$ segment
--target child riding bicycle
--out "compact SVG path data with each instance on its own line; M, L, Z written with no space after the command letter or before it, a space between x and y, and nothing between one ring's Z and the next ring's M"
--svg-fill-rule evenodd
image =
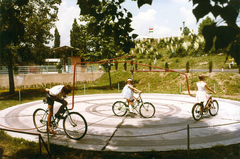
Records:
M197 88L198 90L196 96L197 101L201 102L203 106L203 102L206 102L211 96L206 93L205 88L207 88L207 89L215 94L217 93L211 89L207 84L207 83L204 82L205 78L205 75L199 75L199 80L201 81L197 82ZM205 107L209 109L209 106L207 106Z
M133 114L133 110L132 107L134 103L134 101L133 92L138 93L136 92L140 93L143 92L137 89L132 86L132 79L128 78L130 79L127 79L126 84L124 87L122 91L122 95L127 101L129 106L129 110L131 114Z
M48 128L50 133L55 134L57 133L52 129L52 128L50 124L51 122L51 118L53 114L53 109L54 101L56 101L62 104L59 109L55 115L55 117L60 118L61 118L60 113L63 113L64 109L64 107L68 104L66 100L64 100L64 99L68 93L70 93L72 91L72 87L68 85L57 85L59 86L55 86L50 89L46 88L45 90L47 93L46 97L48 105L49 113L47 118L48 122Z

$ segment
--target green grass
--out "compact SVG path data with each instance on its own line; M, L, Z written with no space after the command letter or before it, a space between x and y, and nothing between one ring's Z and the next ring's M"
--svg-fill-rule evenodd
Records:
M155 159L160 158L169 159L187 159L187 151L182 150L168 151L161 151L141 152L124 152L102 151L91 151L75 149L60 145L50 144L52 158L63 159L69 158L74 159L89 159L87 158L96 159L113 159L111 158L118 159ZM39 151L38 143L26 141L26 140L11 137L2 131L0 131L0 148L4 148L4 155L16 157L27 158L31 159L50 158L45 149L42 145L42 150L43 152L41 157ZM233 144L235 145L225 146L217 145L210 149L190 150L190 159L218 159L222 158L231 159L238 159L240 154L239 153L240 144Z
M180 58L182 57L164 58L158 59L156 65L154 65L154 61L153 60L151 61L152 65L163 68L165 68L165 64L167 61L170 70L171 69L185 69L187 61L189 61L190 67L190 69L208 69L209 65L209 61L212 61L213 63L213 69L220 69L223 67L225 68L223 69L228 69L228 64L225 64L225 61L226 57L224 54L223 56L217 55L208 55L210 56L192 57L186 57ZM134 62L148 65L150 61L148 60L150 59L135 59ZM148 67L140 66L138 66L138 69L148 69ZM123 70L123 63L119 63L118 67ZM130 68L130 64L128 63L127 67ZM226 61L226 63L231 63L228 61ZM115 67L112 67L112 69L115 69ZM234 67L237 68L236 64Z

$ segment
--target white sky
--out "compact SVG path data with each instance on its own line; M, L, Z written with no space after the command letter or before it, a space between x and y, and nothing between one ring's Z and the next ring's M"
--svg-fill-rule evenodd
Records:
M191 2L188 0L153 0L152 5L143 5L140 9L137 7L137 3L130 0L126 0L123 4L124 7L133 14L132 28L136 30L132 31L140 36L139 37L149 37L149 28L153 28L153 33L150 37L157 38L175 36L179 36L181 33L180 29L183 25L183 21L185 22L185 26L197 33L199 23L202 22L197 23L195 18L192 12L193 7ZM70 30L72 29L72 25L74 20L74 18L78 19L80 14L80 10L78 4L76 6L77 0L62 0L62 3L59 8L59 13L58 15L59 21L56 22L56 27L57 27L61 37L60 46L66 45L70 46ZM49 44L52 46L54 42L53 41ZM54 33L54 28L51 32ZM214 17L210 15L211 19Z

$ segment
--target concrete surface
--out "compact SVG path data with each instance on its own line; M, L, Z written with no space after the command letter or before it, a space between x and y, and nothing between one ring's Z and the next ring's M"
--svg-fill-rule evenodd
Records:
M190 125L190 148L194 149L209 148L218 145L227 145L240 143L240 102L224 99L216 98L220 106L218 115L214 116L207 115L197 122L192 117L191 111L192 107L196 102L195 98L186 95L182 95L143 93L142 96L144 102L150 102L155 105L156 111L155 116L149 119L141 118L139 114L132 117L128 115L121 117L115 116L112 111L112 104L118 100L124 101L119 93L117 94L109 94L83 95L75 97L75 108L71 111L76 111L82 114L88 122L88 130L86 136L78 141L67 138L62 128L62 123L56 131L58 135L50 135L50 142L80 149L102 151L115 151L126 152L149 151L161 151L187 149L187 125ZM33 124L32 113L38 108L46 108L47 106L40 101L33 102L17 105L4 110L0 111L0 128L15 129L30 132L37 132ZM20 137L38 142L38 137L36 136L7 132L14 137ZM56 103L54 111L56 112L60 105ZM67 97L70 108L71 106L71 97ZM47 136L43 133L42 135L45 141L47 141Z

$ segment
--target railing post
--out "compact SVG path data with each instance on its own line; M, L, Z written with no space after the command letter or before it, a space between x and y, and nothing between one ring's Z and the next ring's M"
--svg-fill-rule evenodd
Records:
M150 92L150 83L148 83L148 84L149 94Z
M48 150L50 153L50 146L49 133L49 126L47 121L47 134L48 146Z
M181 94L181 82L179 85L179 94Z
M4 149L0 148L0 159L2 159L3 155L3 150Z
M40 137L40 133L39 136L39 148L40 156L42 156L41 141Z
M19 103L21 103L21 90L19 90Z
M187 125L187 153L188 159L189 159L190 143L190 138L189 129L189 125Z
M85 83L84 85L84 95L85 93Z
M120 86L118 82L118 93L120 90Z

